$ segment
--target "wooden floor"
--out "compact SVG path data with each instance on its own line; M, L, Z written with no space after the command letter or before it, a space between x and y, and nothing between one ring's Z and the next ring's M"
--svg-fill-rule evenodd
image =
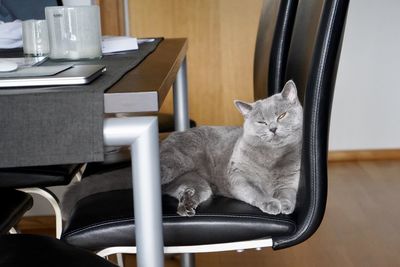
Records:
M196 267L265 267L269 266L280 267L300 267L358 266L363 267L372 266L387 267L400 265L400 161L383 161L367 162L362 162L331 163L329 167L329 193L327 209L323 223L315 235L310 239L302 244L295 247L279 251L268 249L257 251L200 254L196 255ZM166 259L166 267L180 266L177 258ZM129 256L126 260L127 266L136 266L134 262L134 256Z

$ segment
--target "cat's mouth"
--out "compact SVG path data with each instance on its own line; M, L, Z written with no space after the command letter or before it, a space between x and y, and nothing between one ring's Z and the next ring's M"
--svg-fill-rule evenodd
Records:
M279 145L283 143L287 136L277 131L274 133L266 133L261 136L261 140L266 143L268 143L274 145Z
M260 136L263 141L266 142L271 143L275 141L279 138L279 135L276 133L268 133L264 134Z

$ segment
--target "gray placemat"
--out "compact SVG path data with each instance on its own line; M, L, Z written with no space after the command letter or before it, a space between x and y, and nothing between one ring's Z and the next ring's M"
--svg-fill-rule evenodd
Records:
M92 83L82 86L66 86L12 89L0 89L0 167L34 166L77 163L99 161L103 161L103 118L104 100L103 93L114 84L127 72L138 64L156 48L161 39L156 39L156 42L139 44L139 49L128 53L109 56L96 60L72 61L64 62L47 60L43 65L47 66L61 64L101 64L106 65L107 71Z

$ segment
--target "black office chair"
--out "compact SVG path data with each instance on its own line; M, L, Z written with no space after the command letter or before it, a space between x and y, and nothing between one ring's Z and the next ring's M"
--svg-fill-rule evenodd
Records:
M33 205L33 201L30 195L23 192L11 189L0 189L0 266L15 267L35 266L39 267L68 266L90 266L107 267L116 266L109 262L85 250L74 247L63 242L50 237L18 234L7 234L18 222L22 217Z
M276 92L282 89L285 81L284 74L292 29L298 0L275 0L273 1L265 1L261 12L255 53L254 68L254 91L256 96L260 98L264 98L269 94L269 91ZM131 207L124 206L123 209L118 211L122 217L127 216L131 217L132 212ZM111 153L109 162L118 162L119 153ZM84 174L100 174L98 172L91 170L89 165L89 168ZM175 216L175 212L172 206L176 204L171 203L171 209L169 213ZM88 215L88 217L93 217L96 222L97 215ZM104 174L113 169L109 168L103 172ZM108 191L107 196L112 197L112 193ZM129 192L125 192L123 195L128 197ZM126 165L120 164L120 168L126 167ZM85 183L82 184L80 188L85 187ZM96 214L99 211L95 209L93 210ZM75 227L70 225L67 229ZM118 245L118 240L113 244ZM96 246L95 249L101 249ZM268 89L269 85L272 89Z
M11 231L16 232L14 228L20 220L25 213L32 207L33 201L32 197L28 194L16 190L10 189L0 189L0 234L5 234Z
M341 41L349 0L299 0L288 56L285 80L293 79L297 85L304 110L303 142L301 174L296 208L294 214L273 216L263 213L258 209L239 201L221 197L216 197L198 207L194 217L181 217L176 214L177 201L168 197L163 198L163 217L165 253L189 253L269 247L281 249L296 245L308 239L318 228L324 216L327 194L327 157L329 122L337 65L340 53ZM135 244L134 233L135 226L132 212L133 206L124 203L130 203L132 198L130 189L126 189L94 194L78 201L64 230L62 239L71 244L96 251L101 255L129 252L131 246Z
M0 266L15 267L24 267L28 266L33 267L72 267L115 267L116 265L92 253L65 243L59 240L47 236L43 236L22 234L17 234L13 235L0 235Z
M263 99L281 91L286 82L285 77L285 73L290 43L295 17L298 0L280 1L264 1L261 12L258 29L254 59L253 72L253 91L255 100Z

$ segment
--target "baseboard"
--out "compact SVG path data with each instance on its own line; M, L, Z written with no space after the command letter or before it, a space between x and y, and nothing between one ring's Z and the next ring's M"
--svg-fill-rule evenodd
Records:
M378 149L374 150L363 150L341 151L330 151L328 154L328 161L331 162L355 161L359 161L382 160L400 160L400 149Z
M55 229L55 216L49 216L27 216L22 218L18 225L18 229L22 231L20 232L35 230L44 230Z

